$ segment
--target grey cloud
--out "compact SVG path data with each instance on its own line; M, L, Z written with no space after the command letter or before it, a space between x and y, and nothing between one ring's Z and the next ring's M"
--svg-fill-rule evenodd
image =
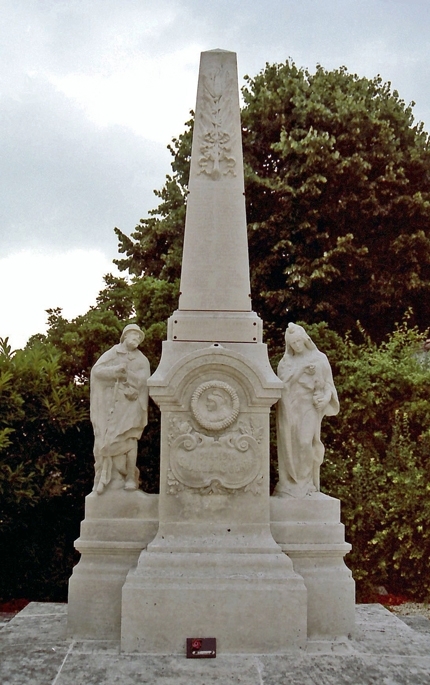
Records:
M57 0L31 1L4 0L0 12L0 20L7 29L0 44L1 63L13 65L8 72L4 68L1 79L0 175L0 246L3 252L30 246L99 246L114 256L116 252L114 225L129 233L141 216L158 202L151 191L161 186L171 158L164 146L139 138L126 128L114 127L102 129L90 123L80 109L48 84L45 74L108 73L116 59L123 60L141 54L160 56L194 43L205 49L218 47L238 51L239 73L253 76L268 62L283 61L288 57L312 70L317 62L330 69L345 64L349 70L370 77L380 73L384 80L390 80L406 102L416 100L415 116L430 125L430 45L428 39L430 8L428 0L247 0L216 0L207 3L200 0L77 0L70 2Z
M428 38L430 26L430 3L426 0L322 0L247 0L220 0L210 3L203 3L199 0L180 0L181 12L177 14L175 21L164 27L160 33L151 37L151 48L156 52L194 42L202 44L206 50L217 47L234 50L238 53L239 73L254 76L268 62L284 61L290 57L300 66L307 67L312 71L318 63L330 70L345 65L350 71L370 78L380 73L384 81L390 81L406 102L416 101L416 118L430 125L430 93L427 85L430 74L430 44Z
M9 99L7 103L3 102L0 124L0 243L2 254L21 247L37 247L47 243L53 247L98 247L115 256L116 252L116 239L112 228L119 224L121 229L130 232L146 211L158 203L152 191L160 185L160 180L168 170L170 156L164 146L138 137L127 129L119 127L99 128L89 122L78 108L47 84L36 83L19 102Z

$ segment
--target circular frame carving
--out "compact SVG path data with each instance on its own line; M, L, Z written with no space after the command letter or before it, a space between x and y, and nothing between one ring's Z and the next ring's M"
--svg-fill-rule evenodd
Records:
M217 431L224 430L236 420L239 414L240 406L240 401L236 391L228 384L224 382L215 380L202 383L194 392L191 399L191 410L195 418L200 425L208 430ZM230 401L230 406L226 406L226 401L227 397ZM209 409L207 403L210 403L213 409ZM204 405L204 398L206 397L206 405ZM206 391L212 391L210 394Z

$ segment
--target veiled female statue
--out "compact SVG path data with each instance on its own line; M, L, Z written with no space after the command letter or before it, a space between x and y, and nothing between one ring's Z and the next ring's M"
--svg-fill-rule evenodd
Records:
M335 415L339 412L339 404L330 366L326 355L319 351L303 327L290 322L285 334L286 349L277 369L278 376L283 382L282 396L277 405L277 442L279 473L279 481L275 489L275 495L301 497L319 490L319 473L324 454L324 447L320 438L322 416Z
M147 423L148 397L147 381L150 375L149 361L137 348L144 338L144 334L136 324L129 324L124 329L119 343L103 354L96 363L91 372L91 387L90 416L94 431L95 480L93 489L100 495L107 487L134 490L138 488L139 473L136 466L138 442Z

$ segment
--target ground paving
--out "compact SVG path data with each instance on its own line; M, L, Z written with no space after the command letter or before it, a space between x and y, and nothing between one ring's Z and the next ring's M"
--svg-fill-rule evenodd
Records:
M218 655L216 659L190 660L183 655L152 656L120 653L118 642L73 640L66 637L67 606L63 604L32 603L10 620L0 621L0 681L1 685L204 685L337 685L430 685L430 620L422 616L399 617L378 604L358 605L356 609L356 632L351 640L334 644L312 643L307 650L284 655Z

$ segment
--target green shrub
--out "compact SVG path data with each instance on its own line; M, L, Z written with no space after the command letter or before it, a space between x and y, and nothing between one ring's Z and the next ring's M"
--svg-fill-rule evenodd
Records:
M341 405L340 415L323 420L323 436L326 452L321 474L322 491L341 500L347 540L354 546L347 560L357 581L359 598L368 595L376 586L383 585L390 591L422 600L430 599L430 497L430 368L417 353L424 337L404 322L379 346L370 341L362 331L362 343L357 343L347 336L343 338L322 323L305 327L318 347L329 356ZM77 557L73 547L84 512L84 497L91 490L93 475L93 435L89 417L88 368L103 351L117 341L120 323L95 310L88 319L88 327L53 316L50 339L33 339L27 349L13 353L5 340L0 346L0 588L0 599L23 597L41 600L66 600L68 580ZM158 492L159 464L159 413L151 407L149 423L138 450L143 490ZM159 338L165 334L161 323L149 338L153 369ZM272 481L276 483L276 436L272 426ZM83 352L93 327L91 359ZM274 349L272 359L274 369L283 351ZM69 348L69 337L75 336L75 355Z
M348 338L342 339L322 324L306 327L314 342L330 358L341 405L340 415L323 421L323 440L326 446L326 453L321 475L322 490L342 501L342 519L346 526L346 535L353 548L347 560L358 583L359 596L365 596L376 586L385 585L390 591L423 600L430 600L430 569L428 562L430 549L430 368L416 355L424 337L414 328L409 328L406 319L383 344L378 346L365 337L361 344L355 344Z

